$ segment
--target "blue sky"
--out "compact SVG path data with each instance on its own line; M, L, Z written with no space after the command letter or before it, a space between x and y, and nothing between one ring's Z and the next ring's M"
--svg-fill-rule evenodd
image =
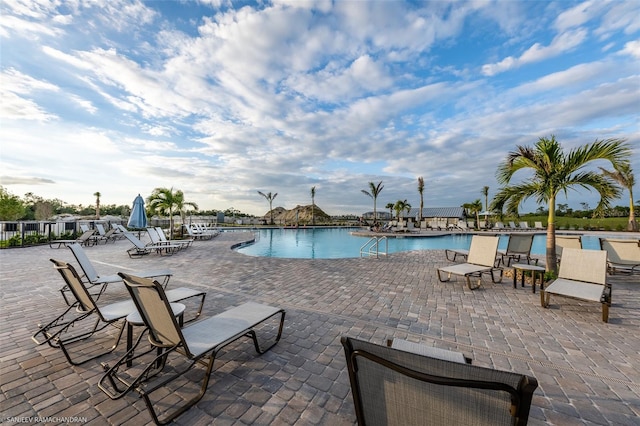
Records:
M482 198L482 187L490 186L490 196L497 192L496 169L510 151L554 134L567 150L602 138L626 138L634 148L633 169L640 176L640 1L462 1L412 2L388 1L312 1L230 2L219 0L185 1L47 1L5 0L0 3L1 67L0 139L0 184L16 195L33 194L89 206L98 190L103 204L130 204L138 193L148 196L155 187L175 187L203 209L235 209L262 216L269 204L256 191L279 193L273 205L288 208L311 203L310 190L316 186L316 203L329 214L356 213L372 210L372 200L360 192L371 182L384 182L378 206L402 199L418 207L417 176L425 179L425 207L456 206ZM595 208L598 194L580 190L558 200L578 209L585 202ZM629 205L627 192L613 205ZM531 200L521 210L534 211L537 207Z

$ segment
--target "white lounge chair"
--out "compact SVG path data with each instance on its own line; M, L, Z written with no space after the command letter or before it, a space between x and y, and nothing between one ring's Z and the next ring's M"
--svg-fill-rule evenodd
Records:
M636 239L620 239L600 238L600 247L607 252L607 259L608 271L611 275L617 272L622 272L631 274L640 273L640 240Z
M534 221L534 229L537 230L543 230L545 229L541 222L540 221L536 221L535 223Z
M555 238L556 244L556 254L558 258L562 257L563 250L566 248L570 248L581 249L582 247L582 241L580 235L558 235L557 233Z
M173 254L183 247L179 244L162 244L164 243L155 244L151 243L145 244L130 232L126 232L124 235L134 246L126 251L131 258L143 256L153 252L160 254Z
M189 239L185 240L181 239L177 240L167 240L163 230L159 227L148 227L147 231L152 244L157 245L171 245L171 244L180 246L180 249L188 248L193 241L193 239Z
M602 321L608 322L609 313L612 297L612 290L611 285L606 283L607 265L607 253L602 250L587 250L571 248L565 248L559 270L558 278L540 292L541 296L541 305L545 308L549 307L550 295L562 296L583 301L602 303Z
M497 251L499 240L499 236L489 236L473 235L466 263L458 264L437 269L437 273L439 281L444 282L450 281L451 275L457 275L464 276L466 280L468 288L472 290L479 288L482 283L482 274L490 274L493 282L497 283L502 281L503 269L495 266ZM471 282L471 277L478 277L478 284L473 286ZM499 278L497 281L493 272L499 271ZM442 278L442 272L448 275L447 279Z
M519 223L519 228L524 231L529 230L531 229L526 221L522 221L520 222Z

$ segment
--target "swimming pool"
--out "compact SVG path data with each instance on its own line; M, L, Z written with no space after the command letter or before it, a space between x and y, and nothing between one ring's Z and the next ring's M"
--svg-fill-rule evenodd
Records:
M350 235L353 231L361 228L300 228L298 229L263 229L256 231L256 242L237 249L241 253L252 256L286 258L319 259L355 258L360 256L360 248L367 242L368 238ZM441 249L469 249L472 234L451 234L437 237L388 237L388 253L416 250ZM546 234L537 234L534 238L531 254L544 255L546 248ZM599 249L598 236L583 236L583 247L589 249ZM501 235L499 249L505 249L508 241L507 235Z

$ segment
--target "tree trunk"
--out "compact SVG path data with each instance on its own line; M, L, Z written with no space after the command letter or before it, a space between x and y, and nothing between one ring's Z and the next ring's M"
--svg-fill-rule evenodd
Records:
M634 206L632 189L629 190L630 200L630 207L629 220L627 228L627 231L631 231L635 232L638 231L638 225L635 219Z
M553 272L556 276L558 271L557 262L555 238L555 197L551 196L549 200L548 206L549 210L548 217L548 223L546 245L546 271Z

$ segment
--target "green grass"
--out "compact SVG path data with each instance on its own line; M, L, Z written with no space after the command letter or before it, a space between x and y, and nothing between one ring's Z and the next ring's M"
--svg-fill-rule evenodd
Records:
M625 231L628 223L628 217L600 218L578 218L562 216L556 216L556 229L594 230L615 231ZM547 215L541 215L539 216L535 215L531 216L527 215L515 220L516 222L525 221L531 226L537 221L541 222L546 229L547 223ZM513 219L505 218L508 221Z

